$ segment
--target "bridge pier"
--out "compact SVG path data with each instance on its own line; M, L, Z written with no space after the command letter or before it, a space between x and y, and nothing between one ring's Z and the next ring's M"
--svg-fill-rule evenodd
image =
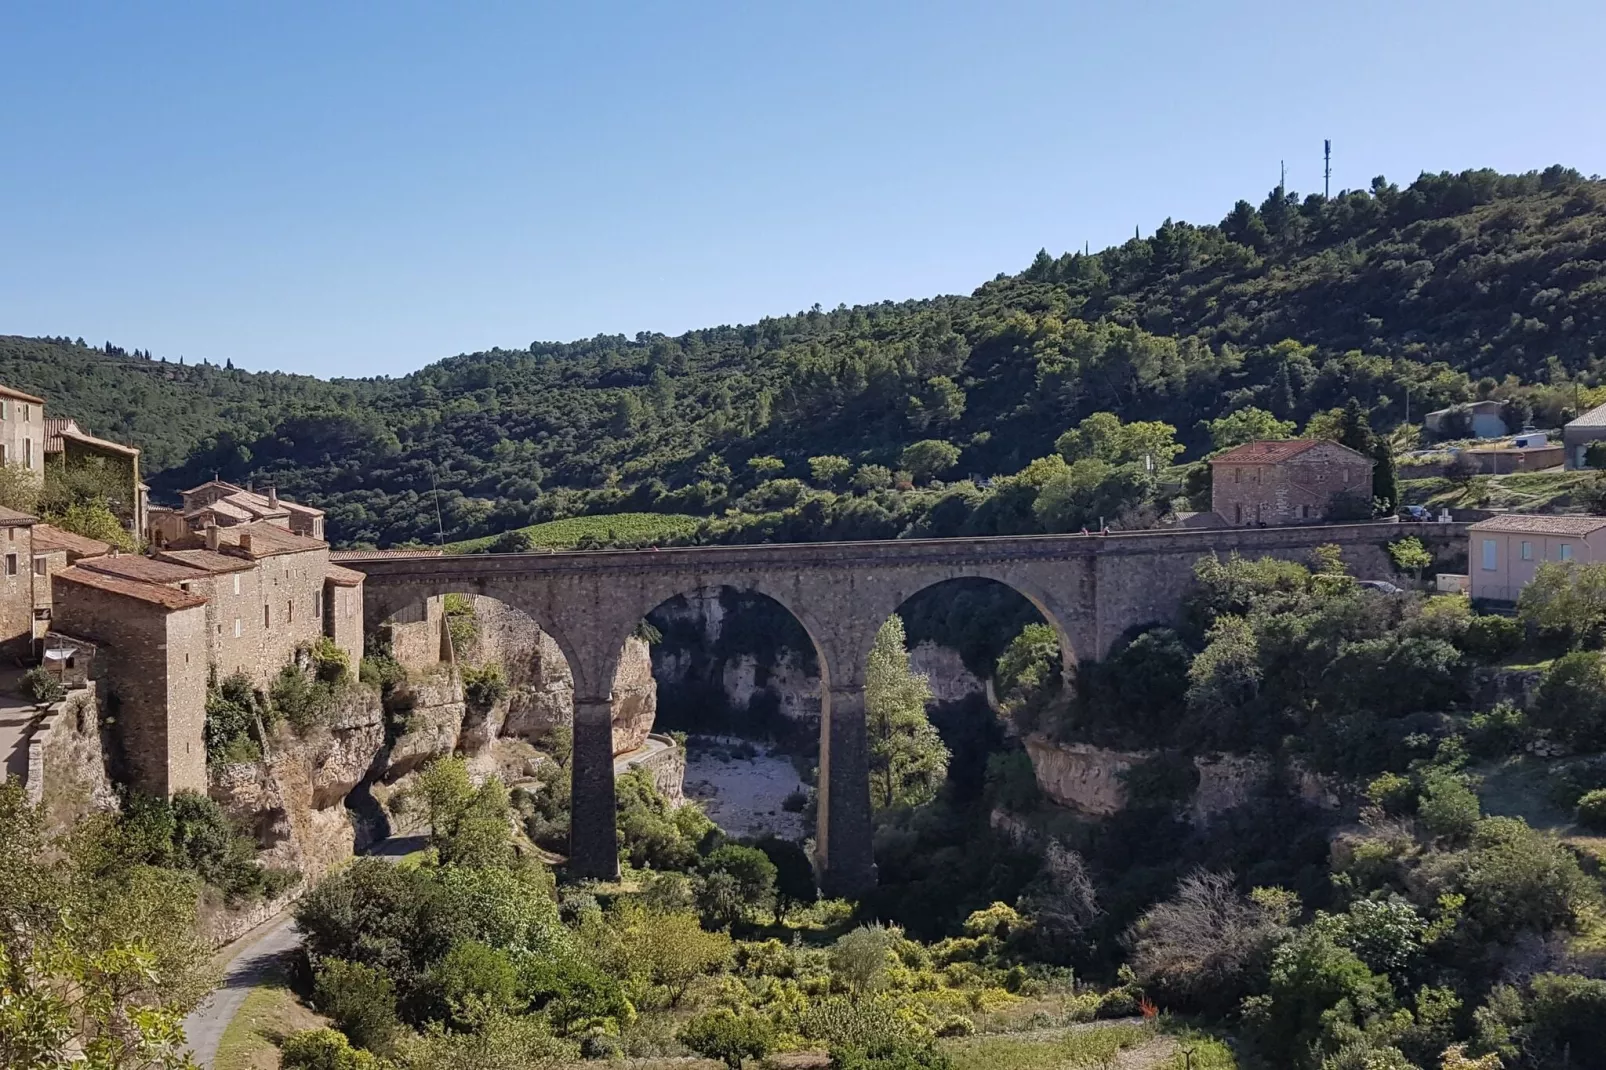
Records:
M874 888L877 878L874 860L865 697L863 686L830 687L823 704L820 746L818 815L815 858L821 890L830 897L855 899Z
M570 869L579 876L608 880L619 877L611 697L583 698L575 696L571 768L571 812Z

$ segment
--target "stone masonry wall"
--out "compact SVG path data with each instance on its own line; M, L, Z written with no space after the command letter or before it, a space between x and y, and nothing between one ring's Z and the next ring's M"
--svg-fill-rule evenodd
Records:
M55 622L60 629L98 642L98 671L113 709L109 710L136 786L151 793L169 794L182 789L205 791L204 707L207 672L204 640L206 623L204 606L175 610L73 583L55 584Z
M32 528L27 525L13 525L0 529L0 576L0 649L19 655L27 651L32 638L34 605L32 547Z

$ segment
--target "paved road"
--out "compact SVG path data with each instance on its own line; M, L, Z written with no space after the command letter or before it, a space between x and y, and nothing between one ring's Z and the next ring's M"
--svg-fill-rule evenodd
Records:
M215 1059L222 1036L252 989L274 973L278 960L294 952L301 939L295 928L291 912L287 910L227 947L222 953L229 957L221 984L185 1019L184 1028L192 1056L199 1066L209 1069ZM366 853L395 860L421 848L428 842L425 836L392 837L374 846Z
M273 973L277 960L293 952L301 940L287 911L243 937L228 949L233 955L225 970L222 982L185 1020L184 1027L192 1056L200 1067L209 1068L216 1056L223 1034L252 989Z

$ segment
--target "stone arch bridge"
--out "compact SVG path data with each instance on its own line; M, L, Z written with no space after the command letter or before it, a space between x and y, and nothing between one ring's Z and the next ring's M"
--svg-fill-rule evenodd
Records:
M1354 574L1363 578L1390 576L1386 544L1410 533L1443 547L1465 534L1464 525L1379 523L1194 531L693 547L650 550L447 556L437 554L342 556L342 564L366 573L365 618L371 628L426 598L452 593L487 595L528 614L559 644L575 679L571 863L578 873L605 878L618 874L609 690L624 642L645 616L668 599L702 589L728 587L769 596L793 614L813 641L822 679L819 813L816 854L822 885L835 894L855 894L874 883L864 690L866 665L876 630L906 599L934 584L967 577L1000 581L1029 599L1058 633L1068 674L1079 660L1103 658L1122 634L1139 625L1174 622L1195 561L1208 553L1302 557L1320 543L1339 544Z

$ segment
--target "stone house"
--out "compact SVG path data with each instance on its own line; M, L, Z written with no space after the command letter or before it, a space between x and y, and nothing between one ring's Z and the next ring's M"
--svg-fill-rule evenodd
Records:
M276 488L270 488L266 495L216 479L182 492L183 505L177 509L160 508L152 510L148 538L153 545L162 546L211 527L223 528L266 522L307 538L321 541L324 537L324 514L321 510L280 498Z
M142 482L140 471L140 452L138 448L88 434L73 419L51 419L45 421L44 451L48 462L69 465L97 462L116 474L119 489L109 504L132 533L139 535L148 530L149 486Z
M12 656L20 657L30 652L34 633L35 614L33 548L33 528L37 521L33 516L0 506L0 563L0 649Z
M117 728L133 785L149 793L169 795L180 790L207 791L204 727L208 669L204 650L205 598L174 586L137 580L79 565L70 566L52 576L55 621L63 632L87 637L98 646L98 670L108 686L107 711Z
M42 480L44 468L45 434L44 399L4 386L0 386L0 465L15 465L23 467Z
M1606 516L1503 514L1473 523L1468 529L1469 543L1468 563L1470 594L1474 600L1515 603L1523 587L1533 579L1540 562L1606 562Z
M111 546L105 542L68 532L45 523L38 523L33 526L32 537L33 554L32 573L34 615L33 638L40 641L52 627L53 610L52 581L55 574L82 560L104 556L111 552Z
M136 785L147 791L205 790L204 705L208 680L241 673L264 690L300 649L327 635L350 656L355 671L362 649L363 574L328 564L328 545L265 521L188 535L151 556L112 552L79 556L66 565L67 548L51 550L45 564L52 594L53 627L100 646L100 675L122 708L117 720Z
M1212 477L1212 509L1229 524L1271 526L1330 520L1348 508L1370 515L1371 476L1375 461L1356 451L1332 441L1306 439L1247 443L1210 458Z

